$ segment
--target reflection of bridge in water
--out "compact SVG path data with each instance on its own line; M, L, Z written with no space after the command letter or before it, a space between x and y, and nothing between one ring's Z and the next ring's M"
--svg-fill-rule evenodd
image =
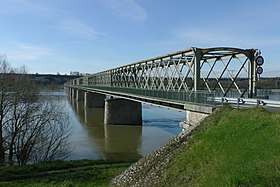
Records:
M104 108L88 108L84 107L84 103L76 100L72 100L71 102L77 114L79 119L81 120L81 124L84 124L87 129L88 136L91 137L91 140L94 141L94 145L103 156L101 157L107 160L134 159L138 159L143 156L139 152L139 148L141 147L142 127L128 126L120 126L104 125L103 120L104 122Z
M195 124L213 111L213 107L218 97L253 98L256 94L257 68L257 60L260 56L260 51L255 49L249 49L227 48L224 47L220 48L210 48L206 49L192 48L161 56L112 69L72 80L64 86L69 89L70 96L77 100L84 100L85 106L89 106L97 108L105 107L104 120L104 124L141 124L141 102L145 102L177 109L187 111L187 116L188 124Z

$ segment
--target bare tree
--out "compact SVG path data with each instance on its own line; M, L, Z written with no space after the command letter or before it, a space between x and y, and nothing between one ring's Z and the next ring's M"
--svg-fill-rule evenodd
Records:
M7 146L8 158L9 163L12 165L16 146L16 141L18 136L24 128L26 121L32 112L38 110L38 102L37 104L38 96L38 90L34 84L30 80L26 73L25 66L20 69L13 69L9 75L5 75L9 78L8 82L11 83L11 88L8 93L9 97L9 109L7 113L7 117L5 121L4 132L5 138L5 142Z
M64 159L69 156L69 150L70 148L69 143L67 140L70 134L68 123L64 123L69 121L69 117L65 115L64 116L61 112L57 112L60 107L56 106L52 106L47 109L48 110L55 108L55 113L52 109L52 116L54 116L47 121L48 125L44 125L44 136L40 136L42 141L38 145L34 151L35 154L33 154L34 161L49 161L59 159ZM47 111L47 113L51 113L49 112Z
M5 161L5 151L4 132L4 127L6 123L6 118L8 111L9 113L10 104L9 99L10 101L10 95L8 94L10 89L9 87L12 86L8 83L8 79L6 75L6 74L10 72L10 67L8 63L7 62L6 57L5 55L1 55L0 58L0 165L3 165Z
M71 130L69 126L69 117L60 106L41 96L40 95L37 88L26 74L26 68L13 69L7 64L5 56L0 59L0 69L1 73L0 80L0 130L0 164L4 164L7 160L11 166L16 160L19 165L24 165L29 162L48 161L56 159L62 159L66 157L70 151L70 147L68 143L68 138L70 134Z
M69 152L69 145L67 140L70 134L69 121L68 116L64 113L62 108L55 103L52 103L47 100L37 101L35 106L30 107L31 110L27 110L22 114L26 117L21 118L20 123L17 124L18 130L16 134L15 141L13 147L14 147L13 152L16 156L17 161L19 165L24 165L28 163L28 162L49 161L57 159L63 159L68 156Z

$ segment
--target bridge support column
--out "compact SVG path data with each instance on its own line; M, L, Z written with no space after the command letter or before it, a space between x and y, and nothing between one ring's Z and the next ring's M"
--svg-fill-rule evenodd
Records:
M85 113L84 106L83 102L81 102L77 100L73 101L75 104L76 113L77 113L80 119L84 122L83 120L84 118Z
M68 96L70 93L70 88L66 87L64 87L64 92L67 93Z
M214 108L209 106L194 105L186 104L184 108L186 109L186 120L185 122L181 122L179 125L182 129L183 131L187 130L186 131L194 129L195 127L199 125L202 120L211 114L214 110Z
M195 126L200 123L203 119L209 115L209 114L202 113L190 111L186 111L187 119L188 124L194 126Z
M73 88L70 89L70 94L71 100L75 100L76 98L76 90Z
M84 106L87 108L104 108L105 104L105 100L106 96L102 94L87 92L85 92L84 95Z
M84 94L85 96L84 91L80 90L76 90L76 101L84 101Z
M72 88L68 88L68 97L71 98L72 96Z
M105 125L108 124L131 125L142 125L142 108L141 103L124 99L116 98L112 98L114 99L106 99L105 102L104 123Z

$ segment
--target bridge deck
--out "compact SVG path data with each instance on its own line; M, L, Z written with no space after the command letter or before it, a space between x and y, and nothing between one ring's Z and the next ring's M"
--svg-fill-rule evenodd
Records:
M87 92L92 92L125 99L152 104L164 107L176 109L181 111L185 111L186 109L196 111L196 109L191 106L196 106L217 107L225 105L230 105L237 108L244 108L253 107L257 105L262 106L266 108L271 111L277 111L280 107L280 101L275 101L266 99L256 98L241 98L219 97L215 97L215 95L203 92L186 93L180 92L164 92L152 90L143 90L127 89L125 90L121 88L99 87L84 86L80 85L78 86L72 85L68 85L65 87L81 90Z
M68 86L68 87L81 90L84 91L97 93L111 96L120 98L124 98L130 100L147 103L165 107L170 108L178 109L183 111L184 110L185 102L177 100L168 99L156 97L141 95L128 93L113 91L108 90L100 88L95 88L87 86Z

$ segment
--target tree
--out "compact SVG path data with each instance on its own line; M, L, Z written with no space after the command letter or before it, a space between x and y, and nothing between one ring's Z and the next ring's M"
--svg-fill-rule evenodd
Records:
M62 107L53 102L51 102L45 99L41 99L41 101L37 101L34 106L27 106L30 108L23 113L22 114L23 116L17 126L18 130L11 134L16 134L13 152L16 156L17 161L19 165L25 165L30 161L34 163L40 161L51 161L57 159L63 159L67 157L69 153L69 145L67 140L70 134L69 121L68 116L64 114Z
M9 88L8 83L7 84L8 80L6 74L10 71L10 67L6 60L6 56L5 55L1 55L0 58L0 164L3 165L5 161L5 156L4 137L3 135L4 131L4 127L6 123L5 120L7 114L9 110L9 96L8 92Z
M63 108L50 100L39 94L38 88L32 82L26 72L26 68L15 69L10 67L6 60L6 57L0 58L0 85L0 164L4 165L7 161L11 166L16 160L19 165L24 165L29 162L48 161L59 159L63 159L68 156L70 149L68 142L68 138L71 132L69 124L69 116L64 112Z

